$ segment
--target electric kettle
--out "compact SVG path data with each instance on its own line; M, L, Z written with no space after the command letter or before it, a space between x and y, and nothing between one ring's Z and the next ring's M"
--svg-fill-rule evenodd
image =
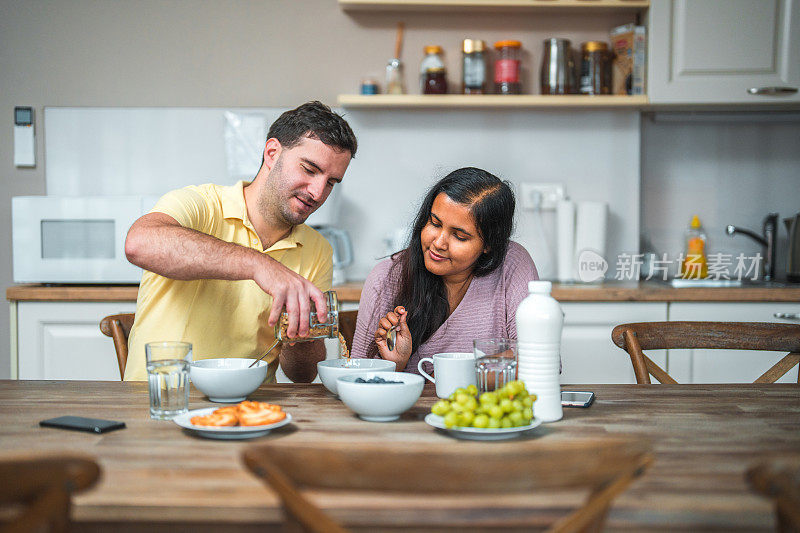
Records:
M787 269L787 278L789 282L800 282L800 212L792 217L784 219L785 224L788 232Z

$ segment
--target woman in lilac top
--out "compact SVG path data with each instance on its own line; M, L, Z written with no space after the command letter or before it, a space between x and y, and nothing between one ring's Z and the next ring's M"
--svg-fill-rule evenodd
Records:
M351 357L379 357L396 362L398 370L417 373L417 363L420 358L443 352L472 352L473 339L496 337L516 338L515 313L519 304L527 295L527 281L538 279L536 268L530 256L522 246L510 240L515 206L514 194L508 184L484 170L470 167L454 171L435 184L426 195L414 223L409 245L406 249L379 263L368 276L362 291ZM387 333L394 328L397 342L391 351L387 345Z

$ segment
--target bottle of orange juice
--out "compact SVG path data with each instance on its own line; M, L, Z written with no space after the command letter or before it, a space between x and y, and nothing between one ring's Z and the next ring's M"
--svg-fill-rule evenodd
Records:
M705 250L706 246L706 236L704 232L698 216L694 215L686 232L686 255L683 262L681 272L682 277L686 279L701 279L707 277L708 269L706 254Z

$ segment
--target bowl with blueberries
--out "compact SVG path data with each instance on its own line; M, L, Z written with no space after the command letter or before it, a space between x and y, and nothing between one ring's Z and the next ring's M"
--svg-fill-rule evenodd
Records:
M419 398L423 390L424 380L420 375L403 372L365 372L341 376L337 380L337 388L340 399L363 420L377 422L386 422L398 419L401 414L413 406Z

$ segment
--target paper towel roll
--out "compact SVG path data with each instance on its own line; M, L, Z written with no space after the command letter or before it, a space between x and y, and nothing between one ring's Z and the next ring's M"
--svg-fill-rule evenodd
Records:
M562 200L557 203L556 211L557 223L557 276L560 281L575 281L575 273L575 203L568 200Z
M606 244L607 218L607 204L604 202L593 202L587 201L577 203L575 241L573 260L577 267L577 258L582 251L587 249L592 250L605 258ZM575 274L577 277L577 270Z

